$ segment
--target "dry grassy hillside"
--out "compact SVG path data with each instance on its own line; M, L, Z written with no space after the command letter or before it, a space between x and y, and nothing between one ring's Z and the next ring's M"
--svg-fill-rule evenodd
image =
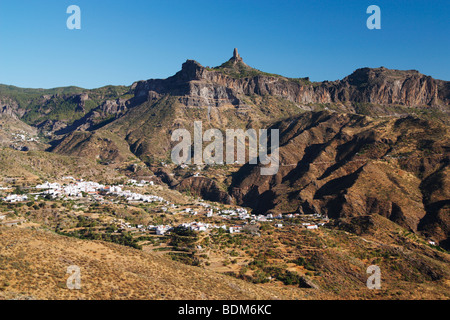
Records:
M97 181L117 181L125 177L111 167L101 165L94 161L85 158L59 155L58 154L41 151L34 151L24 152L13 150L9 148L0 148L0 178L9 179L14 178L18 182L31 182L35 183L38 180L57 179L66 176L72 175L80 178L91 179Z
M218 299L222 300L247 299L281 299L285 300L298 299L448 299L450 295L449 285L448 254L436 251L418 241L414 236L406 234L391 222L380 217L370 222L372 226L364 230L355 230L362 225L359 221L349 221L339 227L359 234L359 236L338 230L315 233L299 234L294 240L289 232L276 232L269 242L264 236L260 239L263 243L254 243L255 248L267 249L267 245L277 243L270 265L275 267L280 265L277 259L283 256L293 258L299 252L308 262L302 267L289 265L291 271L309 274L319 288L308 288L296 285L284 285L280 282L261 283L255 284L218 273L222 271L190 266L173 261L157 252L143 251L115 244L98 241L83 240L57 235L50 231L30 228L32 224L9 228L0 228L0 299L198 299ZM365 287L366 275L365 268L374 262L382 268L382 290L370 290ZM66 283L69 276L66 272L71 264L81 268L81 290L69 290ZM391 231L378 234L380 229ZM403 243L401 247L393 243ZM388 224L381 228L380 224Z
M152 254L114 244L94 241L86 241L56 235L50 232L18 228L2 228L0 234L0 299L200 299L276 299L301 298L301 291L292 296L287 289L275 290L269 287L261 287L230 277L186 265ZM81 269L82 290L70 290L65 286L69 275L65 272L70 265L78 265Z

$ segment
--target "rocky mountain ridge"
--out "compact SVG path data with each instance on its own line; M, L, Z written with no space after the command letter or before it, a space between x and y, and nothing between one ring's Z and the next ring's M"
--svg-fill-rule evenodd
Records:
M23 120L28 124L42 128L47 132L62 134L75 130L88 130L95 129L107 123L105 120L111 120L122 116L129 109L146 102L156 102L165 96L175 96L180 104L189 107L204 107L209 109L208 114L216 112L212 108L225 107L233 107L242 111L253 110L260 107L253 99L261 97L272 97L294 105L302 110L317 110L317 106L331 104L340 111L360 113L355 104L375 105L432 108L448 114L450 99L450 81L437 80L413 70L404 71L387 69L383 67L373 69L369 68L358 69L342 80L317 82L310 82L308 77L294 79L263 72L248 66L236 50L231 59L220 66L213 68L204 67L194 60L187 60L180 71L173 76L166 79L153 79L135 82L131 87L115 87L111 86L90 90L74 87L47 89L22 89L10 86L0 86L0 113Z
M228 104L238 107L245 104L239 96L264 95L278 96L298 104L323 103L339 103L343 104L355 102L387 105L420 106L448 106L450 102L450 82L435 79L424 75L415 70L404 71L387 69L383 67L374 69L366 68L358 69L342 80L310 83L307 78L299 79L291 79L276 75L267 74L245 65L241 57L237 58L233 57L226 63L219 67L213 68L206 68L194 60L188 60L182 65L182 70L172 77L164 79L141 81L133 84L132 88L136 97L150 100L157 99L166 94L180 96L180 102L187 106L202 106L217 107Z

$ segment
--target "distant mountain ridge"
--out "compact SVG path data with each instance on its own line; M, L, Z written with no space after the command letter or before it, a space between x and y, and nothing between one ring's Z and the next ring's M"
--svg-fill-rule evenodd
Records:
M446 112L450 103L450 81L436 80L415 70L404 71L387 69L383 67L373 69L369 68L358 69L344 79L335 81L311 82L308 77L295 79L267 73L252 68L246 64L236 50L232 58L220 66L213 68L207 68L193 60L187 60L180 71L173 76L166 79L153 79L136 82L130 86L108 86L96 89L88 90L77 87L66 87L50 89L24 89L12 86L0 85L0 114L15 116L32 125L42 124L45 120L63 121L66 127L78 121L70 130L76 129L80 125L85 129L98 124L93 118L105 119L147 101L156 101L166 95L176 96L181 104L186 106L209 107L231 106L245 108L251 103L250 98L254 96L272 96L288 101L306 110L314 108L313 104L332 104L344 111L357 112L353 104L373 104L385 106L426 107L435 107ZM79 122L83 118L88 121L88 125ZM86 116L91 111L98 114ZM112 104L120 105L111 107Z
M140 81L132 85L136 97L158 98L165 94L170 94L184 97L179 101L188 106L197 106L201 105L218 106L228 103L237 106L245 103L238 98L239 95L266 95L279 96L298 104L319 103L341 103L362 102L386 105L394 104L408 106L436 106L441 105L448 106L450 102L450 81L437 80L413 70L405 71L382 68L360 68L342 80L311 83L307 78L293 79L275 75L267 74L247 66L241 61L232 60L217 68L206 68L193 60L188 60L182 65L182 70L175 75L165 80L154 80Z

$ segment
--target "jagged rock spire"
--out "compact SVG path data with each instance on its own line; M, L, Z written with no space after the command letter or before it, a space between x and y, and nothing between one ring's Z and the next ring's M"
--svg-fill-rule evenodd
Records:
M236 48L234 48L233 57L235 59L240 58L238 51L238 49Z
M234 48L232 60L237 61L241 61L243 60L240 56L238 52L238 49L236 48Z

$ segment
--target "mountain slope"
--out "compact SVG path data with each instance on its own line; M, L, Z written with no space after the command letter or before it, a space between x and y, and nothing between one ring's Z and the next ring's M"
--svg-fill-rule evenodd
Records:
M298 212L307 214L316 213L328 216L335 219L368 214L379 214L414 232L426 228L435 240L439 241L444 245L448 240L448 219L437 218L433 220L430 216L443 215L448 211L449 194L445 190L450 160L450 141L448 128L442 124L411 118L384 120L375 120L365 116L342 114L326 112L304 114L281 122L272 127L280 130L280 168L275 176L260 176L260 165L245 165L234 176L230 191L240 204L252 207L258 212L265 213L272 211L279 213L289 213ZM430 232L438 226L430 226L436 223L440 225L440 232ZM436 185L429 186L438 179L442 182Z
M134 83L130 88L134 98L116 103L106 111L103 105L94 109L72 129L94 130L102 127L117 134L128 142L133 153L142 158L151 159L167 160L169 151L175 144L170 142L171 131L181 127L192 130L194 120L204 121L204 128L259 128L267 126L275 121L293 116L306 111L322 109L326 106L340 112L349 112L381 115L414 114L421 116L431 116L446 122L449 109L450 97L449 82L434 79L413 71L390 70L385 68L371 69L367 68L359 69L342 80L331 82L312 83L307 79L292 79L259 71L248 66L236 52L230 60L216 68L206 68L193 60L187 60L177 74L166 79L153 79Z
M185 265L154 254L109 243L94 241L85 241L56 235L48 231L10 228L0 228L0 244L4 248L0 255L0 299L187 299L287 299L289 290L257 286L246 282L198 268ZM68 290L66 284L67 268L73 264L81 268L81 290Z
M53 126L57 123L56 130L66 126L79 119L91 110L108 100L115 100L121 97L130 98L126 95L130 87L122 86L106 86L101 88L89 90L76 87L65 87L50 89L32 89L20 88L12 86L0 85L0 113L5 112L26 122L27 124L40 127L44 126L52 132Z

